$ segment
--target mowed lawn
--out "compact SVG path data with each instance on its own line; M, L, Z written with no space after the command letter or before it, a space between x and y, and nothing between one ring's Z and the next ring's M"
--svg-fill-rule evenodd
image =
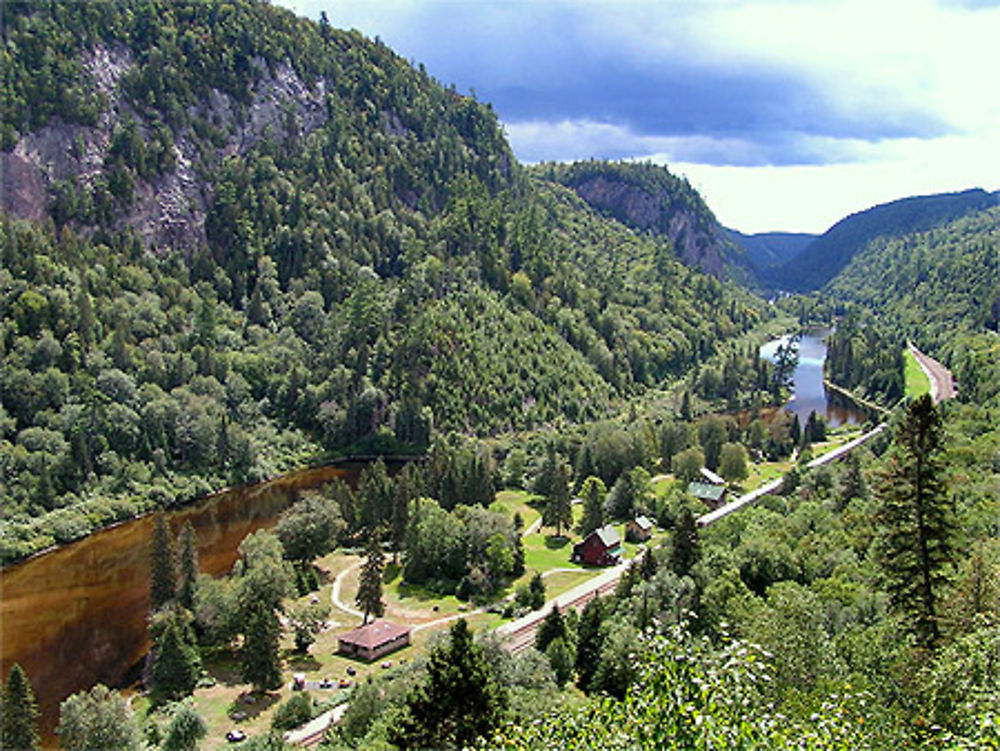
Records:
M931 385L929 379L920 366L912 352L905 348L903 352L904 366L905 396L909 398L914 398L930 392Z

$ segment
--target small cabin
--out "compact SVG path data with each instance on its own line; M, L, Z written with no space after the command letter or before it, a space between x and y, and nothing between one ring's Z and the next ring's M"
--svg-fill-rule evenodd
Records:
M410 628L384 620L376 620L338 636L339 648L339 653L348 656L370 661L409 645L410 641Z
M593 531L582 541L574 546L570 561L587 565L604 566L615 565L620 562L623 552L621 539L617 531L610 524Z
M725 486L714 484L695 482L689 484L687 491L692 496L706 504L709 508L714 509L720 506L724 501L727 492Z
M626 526L625 536L627 541L632 542L644 542L650 539L652 535L654 527L653 522L647 517L643 515L629 521Z

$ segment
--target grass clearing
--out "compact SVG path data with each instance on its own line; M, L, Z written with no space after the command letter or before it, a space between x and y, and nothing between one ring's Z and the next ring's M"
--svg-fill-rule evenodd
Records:
M912 352L905 348L903 352L904 366L905 396L909 398L914 398L930 392L931 386L929 379L920 366Z

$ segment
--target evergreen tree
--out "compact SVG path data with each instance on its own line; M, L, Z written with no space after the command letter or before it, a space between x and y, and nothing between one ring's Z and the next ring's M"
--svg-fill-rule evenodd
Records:
M543 516L543 523L548 526L554 526L556 530L556 537L561 536L563 526L570 526L572 522L572 510L569 484L570 480L570 470L567 463L559 461L554 472Z
M19 664L15 663L10 670L0 703L0 748L16 751L39 748L38 720L39 710L29 678Z
M177 594L177 564L176 555L171 535L164 515L162 513L155 516L152 543L151 586L151 608L154 613L173 600Z
M407 696L403 717L390 729L390 742L404 748L462 748L473 745L478 738L485 736L501 722L508 703L506 691L491 673L481 648L475 644L466 621L462 618L451 627L449 643L434 647L428 657L426 679Z
M841 481L840 494L841 507L845 506L852 498L864 498L867 492L867 487L861 471L859 460L855 452L850 452L845 459L845 466Z
M384 566L384 557L377 537L374 533L369 539L366 557L360 576L359 588L354 602L364 613L363 623L367 623L369 614L379 617L384 613L384 604L382 598L382 578Z
M587 690L598 667L603 644L603 632L601 627L604 621L606 611L605 602L602 598L596 597L585 605L580 617L578 628L575 667L577 675L577 685L582 689Z
M412 465L407 465L397 476L394 483L391 522L393 559L394 564L398 563L398 556L403 548L409 523L409 510L411 501L416 495L416 485Z
M545 651L545 655L549 662L555 676L557 685L561 688L572 678L575 657L572 643L566 637L558 637L550 642Z
M607 492L606 487L600 478L590 476L585 480L581 489L581 497L583 501L583 514L577 530L584 538L592 531L603 526L605 522L604 515L604 505Z
M691 510L685 507L681 511L673 535L670 560L671 567L678 576L687 576L699 557L699 542L697 525Z
M555 639L568 637L565 620L556 604L552 608L539 625L536 631L535 640L535 646L536 650L544 654L549 646Z
M358 500L360 508L361 525L369 535L374 535L381 525L391 522L393 510L393 484L388 475L384 460L380 457L375 461L365 466L358 479Z
M244 641L241 653L242 675L245 681L252 684L255 691L264 691L276 688L281 685L281 667L279 649L279 643L281 628L276 611L268 602L262 599L256 599L251 601L245 613Z
M532 610L536 610L540 608L544 605L546 598L546 590L543 578L538 571L532 577L529 583L529 589L531 605Z
M928 394L909 402L904 420L897 431L892 452L879 476L878 499L880 504L876 516L879 533L877 555L892 607L904 617L907 627L916 637L920 646L933 647L939 639L938 604L947 581L947 570L954 557L953 536L955 528L954 509L942 479L943 434L940 414Z
M169 615L155 642L152 666L150 672L151 690L154 702L161 703L178 700L190 694L196 686L199 672L199 656L191 629L184 621L184 614L177 612Z
M180 605L189 610L193 610L196 584L199 571L197 540L192 523L188 519L183 526L179 538L179 577L178 598Z

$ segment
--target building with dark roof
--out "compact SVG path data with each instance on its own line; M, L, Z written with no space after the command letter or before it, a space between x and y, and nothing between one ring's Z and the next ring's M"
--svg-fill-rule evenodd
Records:
M571 561L588 565L605 566L614 565L620 562L623 550L620 536L613 526L607 525L593 531L581 542L574 545Z
M725 487L720 485L696 482L691 482L688 487L687 492L713 509L721 505L727 492Z
M370 661L409 645L410 641L410 627L401 626L385 620L377 620L354 629L338 637L340 653L348 656Z

